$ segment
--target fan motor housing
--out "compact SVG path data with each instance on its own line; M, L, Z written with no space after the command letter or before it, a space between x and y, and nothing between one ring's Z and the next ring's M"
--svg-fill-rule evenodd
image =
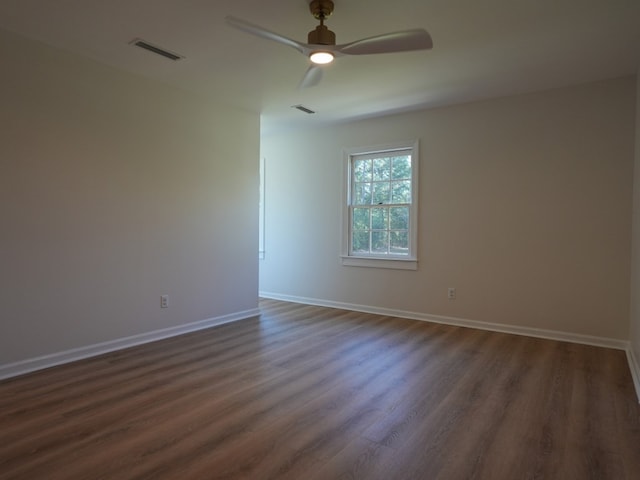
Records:
M314 45L336 45L336 37L334 32L330 30L324 25L318 25L313 31L309 32L308 37L308 43Z

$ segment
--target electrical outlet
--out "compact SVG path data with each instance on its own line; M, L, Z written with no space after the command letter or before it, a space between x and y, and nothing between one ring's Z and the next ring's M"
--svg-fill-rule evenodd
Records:
M451 300L455 300L456 298L456 288L451 287L449 288L448 289L448 299Z
M168 308L169 304L169 296L167 295L162 295L161 298L161 305L160 303L161 308Z

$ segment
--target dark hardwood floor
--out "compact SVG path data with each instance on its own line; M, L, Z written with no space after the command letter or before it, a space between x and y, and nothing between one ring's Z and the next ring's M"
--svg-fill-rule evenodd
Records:
M0 382L0 479L119 479L272 479L321 480L344 479L418 480L640 479L640 412L624 352L588 346L268 300L261 301L262 316L89 359Z

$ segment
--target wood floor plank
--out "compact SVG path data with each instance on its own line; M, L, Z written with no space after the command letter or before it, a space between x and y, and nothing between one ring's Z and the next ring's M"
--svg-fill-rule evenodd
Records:
M263 299L260 316L116 352L0 382L0 480L79 479L311 479L536 479L640 479L640 413L624 352L608 349Z
M551 444L545 416L537 416L536 411L552 415L544 399L549 395L545 388L553 361L553 351L549 342L543 342L535 349L536 355L534 363L529 361L532 352L527 352L525 347L532 339L517 338L508 340L508 365L504 369L493 363L492 374L482 379L482 389L451 433L451 440L458 441L458 452L455 458L448 456L437 478L512 478L528 478L529 464L543 457L553 471L553 461L547 455L552 451L561 454L562 444ZM528 393L537 388L542 395L533 397ZM540 442L538 431L543 431L546 442ZM530 478L550 478L535 475ZM556 383L553 376L550 383ZM530 428L523 429L528 423Z

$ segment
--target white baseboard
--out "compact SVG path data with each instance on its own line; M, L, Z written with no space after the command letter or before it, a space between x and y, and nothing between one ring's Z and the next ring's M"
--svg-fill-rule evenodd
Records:
M38 357L4 365L0 365L0 380L67 363L130 347L155 341L199 330L260 315L260 310L256 308L222 316L203 320L187 324L144 333L119 339Z
M493 323L459 318L375 307L303 297L266 292L259 292L260 297L305 304L363 312L430 322L478 329L526 336L556 340L628 351L629 347L629 341L558 331Z
M638 400L640 404L640 363L638 363L638 359L634 353L633 348L629 347L626 352L630 370Z

